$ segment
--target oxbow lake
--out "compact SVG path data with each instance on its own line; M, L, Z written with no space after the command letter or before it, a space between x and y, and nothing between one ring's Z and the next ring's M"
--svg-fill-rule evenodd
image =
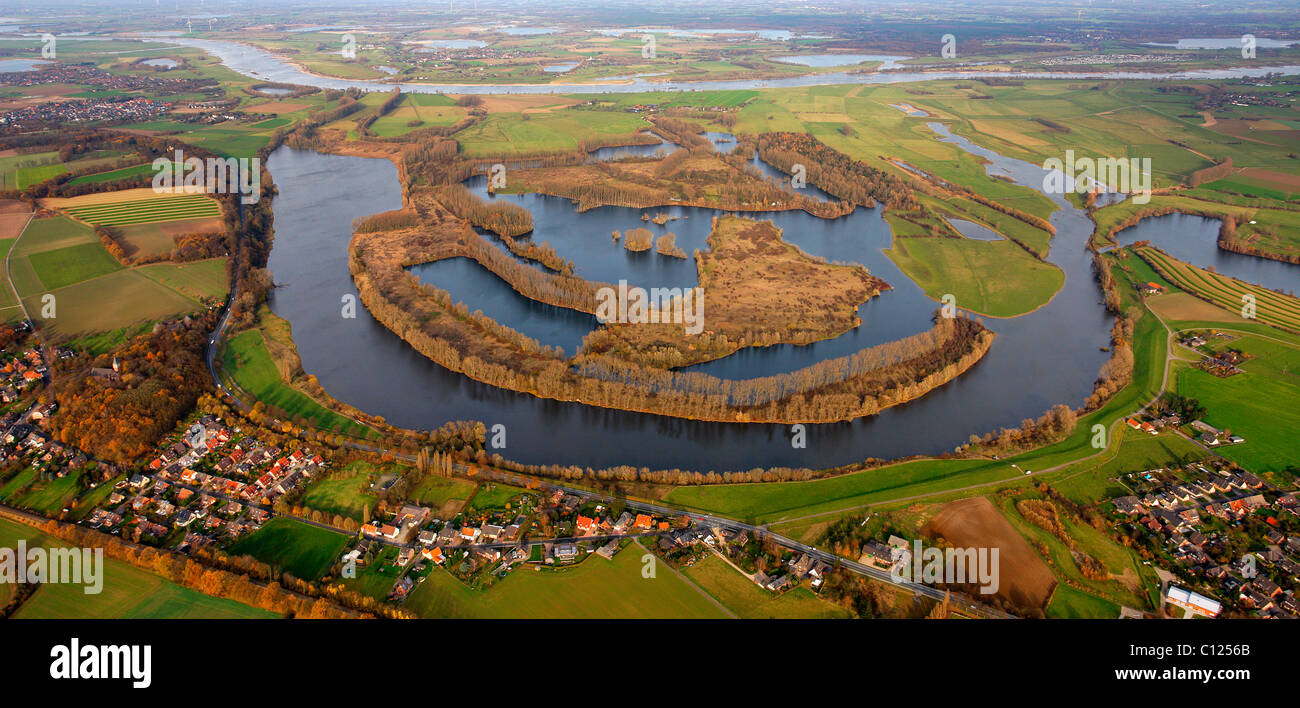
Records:
M1048 195L1060 208L1050 218L1057 231L1048 260L1065 272L1065 284L1051 301L1033 313L1010 319L984 318L998 336L989 354L964 375L920 399L859 421L808 426L806 449L791 448L789 426L702 423L540 399L487 386L441 368L412 349L359 308L355 320L341 317L341 298L356 294L346 262L353 219L402 206L396 168L386 160L328 155L281 146L267 161L280 193L275 202L276 236L269 264L278 285L270 300L274 312L290 320L303 365L331 395L406 428L431 429L454 419L506 425L508 445L501 454L524 463L637 466L725 471L765 466L826 467L876 457L946 452L974 435L1019 424L1058 403L1081 404L1105 359L1111 321L1104 311L1085 247L1092 221L1058 195ZM792 212L745 215L774 221L789 242L827 260L860 263L894 287L859 308L864 325L835 338L804 347L782 346L751 350L693 368L721 377L746 377L787 371L927 329L937 305L883 254L892 238L877 209L860 209L831 222ZM609 232L643 226L641 210L607 207L578 214L569 200L537 195L500 195L531 210L536 227L531 239L548 242L585 277L615 283L620 277L643 286L687 287L696 281L693 263L649 253L627 253ZM502 283L473 263L452 262L414 267L413 272L504 323L570 349L591 322L589 316L512 297ZM740 88L848 83L880 83L982 76L978 71L927 73L893 71L883 74L832 73L778 80L659 83L637 77L618 85L501 85L472 87L401 84L404 91L503 93L588 92ZM178 38L167 41L211 51L232 69L270 82L388 91L394 84L314 77L261 50L236 43ZM1040 190L1045 172L1040 166L1002 157L932 123L938 137L988 159L987 170ZM1229 78L1300 70L1294 66L1145 74L1115 72L1032 74L1036 78ZM686 252L704 247L714 210L671 207L659 210L679 217L654 232L672 231ZM1148 238L1164 245L1167 221L1151 220L1125 232L1124 239ZM603 149L593 160L676 148L665 145ZM483 192L482 180L471 180L469 187Z

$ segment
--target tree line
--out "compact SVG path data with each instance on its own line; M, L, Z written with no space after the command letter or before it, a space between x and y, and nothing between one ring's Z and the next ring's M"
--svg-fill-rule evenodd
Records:
M556 350L548 351L495 321L451 307L450 295L403 272L394 260L375 257L386 249L362 244L353 250L353 275L364 302L375 317L425 355L449 369L494 386L560 400L577 400L589 405L703 420L797 422L846 420L865 415L917 397L962 373L985 353L994 336L980 324L966 318L940 319L931 333L836 360L830 360L784 376L736 382L703 375L650 369L611 357L589 356L574 367ZM485 244L496 257L534 274L540 274ZM430 316L436 311L455 313L453 318ZM524 295L538 299L512 282Z
M809 183L838 198L871 208L878 201L889 207L909 211L921 208L911 187L900 178L837 151L808 134L787 132L762 133L758 139L758 154L766 162L787 173L793 173L795 164L803 165Z

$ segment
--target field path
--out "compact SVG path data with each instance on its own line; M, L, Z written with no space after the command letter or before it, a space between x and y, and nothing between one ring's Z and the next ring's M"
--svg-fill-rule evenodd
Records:
M6 254L5 263L6 279L13 293L26 321L31 322L32 320L21 297L12 281L9 270L10 258L10 254L15 250L32 218L35 212L29 212L28 217L17 237L14 240Z

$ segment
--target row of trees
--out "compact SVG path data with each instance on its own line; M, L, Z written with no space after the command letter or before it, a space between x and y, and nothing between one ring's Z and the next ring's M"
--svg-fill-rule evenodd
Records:
M1267 250L1260 247L1256 241L1261 235L1267 235L1275 239L1277 234L1277 225L1260 226L1256 228L1257 234L1252 238L1243 237L1238 232L1238 228L1241 222L1248 220L1248 216L1244 214L1223 216L1217 243L1220 248L1237 253L1276 260L1294 264L1300 264L1300 253L1283 253L1273 250Z
M958 453L967 451L972 447L979 447L982 451L1005 453L1048 444L1062 440L1073 432L1077 423L1077 413L1067 405L1059 404L1050 409L1037 419L1025 419L1017 428L1003 428L995 432L989 432L982 436L971 434L968 444L959 448Z
M1094 385L1093 391L1085 402L1084 410L1089 411L1098 408L1113 395L1131 382L1134 368L1134 356L1132 346L1132 338L1137 315L1133 311L1117 316L1111 330L1112 351L1111 356L1103 365Z
M379 137L370 129L374 122L386 115L396 108L403 98L399 87L394 87L389 95L376 109L376 110L364 119L358 122L358 133L366 137Z
M921 380L941 362L951 362L970 352L986 329L971 319L937 317L931 329L906 338L870 347L847 356L824 360L795 371L771 376L739 380L724 379L696 372L661 371L650 374L642 367L614 357L592 356L577 368L581 374L607 381L620 381L628 385L643 387L655 394L666 391L683 392L722 400L726 406L744 408L762 407L802 394L849 387L856 393L882 393L907 383Z
M494 386L561 400L578 400L591 405L696 419L787 422L844 420L876 413L883 408L912 399L960 374L986 352L994 336L981 325L967 318L940 318L931 332L847 357L823 362L787 375L735 382L695 373L681 373L650 369L611 356L591 355L573 368L554 350L548 350L491 320L453 305L448 294L393 272L393 266L364 256L381 248L354 249L353 273L363 300L374 316L418 350L445 367ZM439 309L458 315L452 318L430 316ZM518 267L541 274L486 246ZM508 278L523 294L534 297Z
M892 208L909 211L920 208L910 186L901 179L833 149L810 135L790 132L773 132L760 135L758 141L759 156L766 162L787 173L793 173L796 165L802 165L806 173L807 182L841 199L869 208L879 201Z
M52 429L58 441L117 464L129 464L151 450L158 439L171 430L191 410L208 385L208 374L203 356L208 334L216 323L217 313L209 312L197 318L187 318L170 326L160 325L152 332L134 338L113 353L91 358L84 354L60 363L54 379L54 395L60 407L52 419ZM86 371L89 366L107 368L115 355L121 369L120 381L111 382L89 376Z
M514 237L526 234L533 230L533 220L529 211L515 204L504 201L485 202L461 184L454 184L436 187L437 199L446 209L459 218L467 220L473 225L490 231L504 237Z
M786 209L801 209L821 218L835 218L853 211L853 204L824 202L789 190L786 185L767 179L750 164L733 165L727 158L715 155L706 140L704 147L677 151L660 161L653 172L627 168L632 164L647 162L647 158L631 158L627 160L593 164L583 167L580 174L559 170L530 172L526 177L528 187L533 191L572 199L578 202L580 211L608 205L640 208L676 204L696 205L725 210L770 210L775 206Z
M413 228L420 224L418 214L404 210L395 210L356 218L351 226L355 233L371 233L379 231L383 231Z

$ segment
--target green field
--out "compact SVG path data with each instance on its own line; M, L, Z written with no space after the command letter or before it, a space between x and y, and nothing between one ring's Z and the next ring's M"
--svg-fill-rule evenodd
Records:
M145 163L104 172L79 176L67 181L71 185L106 182L153 174L157 172L152 163Z
M850 613L845 609L819 598L806 588L800 587L784 593L779 596L759 587L717 556L708 553L705 558L682 570L686 576L743 619L829 619L850 617Z
M0 283L0 321L13 321L21 319L21 311L17 306L17 302L13 290L8 283ZM0 256L7 255L16 239L10 238L8 239L0 239Z
M377 505L376 497L369 490L369 475L374 468L365 462L353 462L345 468L349 474L340 474L314 482L308 487L302 498L303 505L331 514L336 514L362 521L364 510L368 506L373 512Z
M67 172L67 168L61 164L48 165L19 168L16 172L16 185L18 189L24 189L41 183Z
M1047 617L1055 619L1116 619L1119 615L1119 605L1095 596L1058 583L1046 611Z
M957 308L997 317L1008 317L1028 313L1047 303L1064 284L1064 273L1055 266L1038 260L1010 241L988 241L948 238L896 238L892 248L886 252L903 271L925 290L927 295L939 301L945 294L954 295Z
M530 493L526 489L499 484L483 484L470 500L470 506L481 510L503 508L513 498L522 494Z
M1244 196L1281 201L1285 201L1296 198L1297 194L1296 190L1288 190L1284 191L1267 185L1262 181L1240 176L1233 176L1201 185L1204 189L1236 193Z
M370 130L380 137L392 137L406 134L411 131L423 128L454 125L467 115L466 109L458 106L448 97L435 94L406 94L402 98L398 106L385 115L378 118L370 126Z
M0 157L0 189L24 189L64 173L68 169L58 160L58 151L49 151Z
M364 427L318 403L306 394L284 383L276 366L266 348L261 332L257 330L248 330L227 340L220 359L223 371L234 379L237 385L261 401L280 410L293 417L300 417L325 430L332 430L351 435L365 435L368 431Z
M634 544L622 550L612 561L592 555L575 567L535 571L532 566L520 567L487 590L471 590L442 569L436 569L407 599L406 606L424 618L624 619L686 619L727 617L706 596L680 579L660 562L655 578L642 578L641 556L646 552Z
M577 150L581 139L622 135L631 133L649 126L642 118L634 114L586 111L559 110L554 112L529 114L513 113L493 114L456 135L462 153L469 156L520 154Z
M37 474L36 469L28 467L19 472L0 486L0 501L8 502L18 491L22 487L33 480Z
M14 617L24 619L97 619L120 618L183 619L238 619L275 618L275 614L234 601L210 596L173 583L161 577L116 560L105 558L102 593L86 595L81 585L48 584L41 587L23 606ZM25 539L29 545L66 545L33 528L6 520L0 520L0 547L13 548L19 539Z
M341 556L351 539L347 536L283 517L277 517L267 522L257 531L236 541L228 550L230 555L249 555L278 569L305 580L315 580L327 571Z
M141 266L136 270L142 275L195 301L200 301L206 298L224 298L228 291L226 271L226 261L223 257L185 263L164 263Z
M30 221L20 237L20 242L14 250L14 255L26 255L42 251L53 250L86 243L99 243L91 228L61 215L46 218L35 218Z
M40 316L43 303L40 295L24 296L25 304L46 330L49 337L59 341L128 328L200 310L200 304L177 292L164 287L133 269L127 269L51 291L56 298L57 316L46 320Z
M126 269L115 261L89 228L64 216L32 220L13 248L9 261L9 277L30 313L46 327L48 335L58 341L127 329L202 309L201 299L223 297L226 290L223 258L183 264L162 263ZM54 316L45 318L46 295L53 295ZM12 301L12 297L0 297L4 305Z
M1297 465L1296 431L1300 429L1300 410L1293 403L1300 399L1300 347L1286 345L1256 337L1244 336L1226 344L1243 350L1255 357L1241 366L1243 373L1221 379L1196 368L1181 366L1177 374L1177 393L1195 398L1207 408L1204 421L1221 429L1226 428L1246 439L1246 443L1219 447L1214 451L1256 473L1282 470Z
M37 482L22 496L6 500L10 504L21 508L30 509L49 515L57 516L81 491L79 483L80 472L74 472L61 477Z
M127 201L64 207L64 211L85 222L105 226L121 226L177 220L220 217L220 208L216 201L204 194L179 194Z
M965 484L1014 478L1017 473L1008 463L983 460L920 460L872 470L805 482L736 484L676 487L667 495L666 500L677 505L746 520L766 522L807 514L876 502L900 494L900 490L920 493L952 486L948 478L960 473Z
M475 491L475 483L457 478L445 478L429 475L413 493L413 501L436 509L451 500L466 500Z
M28 259L46 291L50 291L114 272L123 267L97 242L31 254Z
M396 581L407 569L393 564L398 552L396 548L384 547L369 563L356 569L356 577L343 579L343 584L349 589L380 601L386 600Z

